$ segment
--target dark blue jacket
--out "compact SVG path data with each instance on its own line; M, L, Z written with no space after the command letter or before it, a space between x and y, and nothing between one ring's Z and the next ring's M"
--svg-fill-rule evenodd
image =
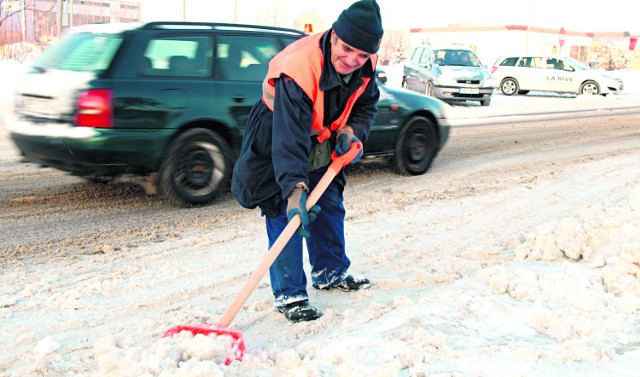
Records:
M312 114L313 104L310 99L295 82L287 77L283 77L275 82L276 93L273 113L261 100L255 104L249 117L239 157L235 164L232 180L231 191L241 205L249 209L259 206L268 214L275 209L281 200L286 200L297 183L303 182L309 185L309 156L317 138L311 136ZM353 73L350 81L347 85L342 82L330 61L330 30L325 33L321 43L324 53L324 64L319 86L325 93L325 106L324 121L326 125L334 121L342 112L345 103L354 91L363 84L362 76L372 78L364 93L359 97L346 123L353 128L356 136L363 142L367 139L376 114L379 91L375 82L373 68L369 61L361 68ZM337 179L343 188L346 183L346 178L342 170ZM322 174L326 170L326 166L313 172ZM330 141L332 149L335 144L335 134Z

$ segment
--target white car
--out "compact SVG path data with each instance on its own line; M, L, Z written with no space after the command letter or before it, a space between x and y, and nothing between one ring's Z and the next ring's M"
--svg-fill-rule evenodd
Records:
M555 56L523 55L521 56L505 56L497 60L491 72L495 82L499 84L499 88L504 95L511 96L517 94L526 94L530 91L547 91L561 93L600 95L605 96L610 93L619 93L624 89L622 80L611 77L600 71L591 69L578 61L568 57Z

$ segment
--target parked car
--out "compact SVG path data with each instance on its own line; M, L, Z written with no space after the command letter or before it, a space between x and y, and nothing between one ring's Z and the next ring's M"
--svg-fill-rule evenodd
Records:
M610 93L619 93L624 89L622 80L614 78L597 70L591 69L578 61L568 57L554 55L550 56L528 55L516 55L504 56L498 59L492 68L492 73L503 94L509 96L520 94L526 94L532 91L539 91L593 95L601 95L605 96Z
M479 101L482 106L490 106L494 88L492 76L473 51L467 48L458 46L442 46L420 45L413 48L404 64L404 72L402 82L403 88L423 93L450 103L464 103L468 101Z
M271 58L283 48L305 34L296 30L263 26L207 23L154 22L145 24L109 24L75 27L56 44L47 49L33 65L16 91L15 120L8 125L10 135L25 159L95 181L106 182L124 176L153 183L156 190L171 201L184 207L209 204L227 191L234 161L239 152L246 122L252 107L261 97L261 85ZM403 174L423 174L449 135L442 102L425 97L392 90L381 85L379 113L365 149L367 156L394 156L394 167Z

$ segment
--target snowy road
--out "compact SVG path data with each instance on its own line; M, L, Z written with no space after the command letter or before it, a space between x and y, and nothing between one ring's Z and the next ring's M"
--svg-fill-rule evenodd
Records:
M383 163L369 163L350 168L346 196L348 246L354 272L372 279L372 289L351 294L310 290L311 301L325 312L317 322L290 325L272 307L268 276L264 279L230 326L243 332L249 349L244 361L224 368L214 353L197 343L160 343L162 332L178 323L217 322L267 248L259 213L241 209L230 196L209 208L179 209L131 184L93 185L60 172L22 163L2 128L0 132L0 376L195 376L521 376L639 376L640 364L640 106L638 80L630 81L629 93L615 97L496 96L490 107L453 106L448 114L454 126L449 141L425 176L398 177ZM10 110L10 97L0 90L0 118Z
M449 142L428 173L418 177L397 177L384 163L352 167L346 192L347 238L354 272L368 276L375 283L372 289L354 294L310 290L311 299L326 313L319 321L291 326L272 309L267 276L231 325L245 334L250 353L242 363L221 369L212 361L193 362L193 370L226 375L414 376L432 374L473 376L632 376L640 367L638 262L616 265L606 251L594 251L581 262L562 257L535 260L533 243L538 227L568 218L577 220L589 208L601 206L609 227L593 236L615 250L640 244L638 210L627 212L629 197L640 184L640 114L629 110L612 111L604 116L584 117L454 128ZM50 169L37 169L8 152L0 160L0 212L1 240L0 316L4 321L0 357L0 376L50 375L81 376L161 375L178 375L176 363L167 362L168 351L157 344L162 332L176 323L216 322L266 250L263 226L257 212L240 209L230 197L211 207L179 210L131 185L92 185ZM565 233L540 234L541 243L567 243ZM596 248L581 238L573 243ZM611 275L606 268L613 266L618 273Z

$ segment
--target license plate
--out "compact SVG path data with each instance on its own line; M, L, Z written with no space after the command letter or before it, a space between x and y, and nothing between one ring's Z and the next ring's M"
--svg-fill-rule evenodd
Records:
M52 111L51 100L46 98L34 97L23 97L19 103L19 111L25 114L34 115L49 115Z
M479 89L475 88L460 88L460 93L465 94L479 94Z

